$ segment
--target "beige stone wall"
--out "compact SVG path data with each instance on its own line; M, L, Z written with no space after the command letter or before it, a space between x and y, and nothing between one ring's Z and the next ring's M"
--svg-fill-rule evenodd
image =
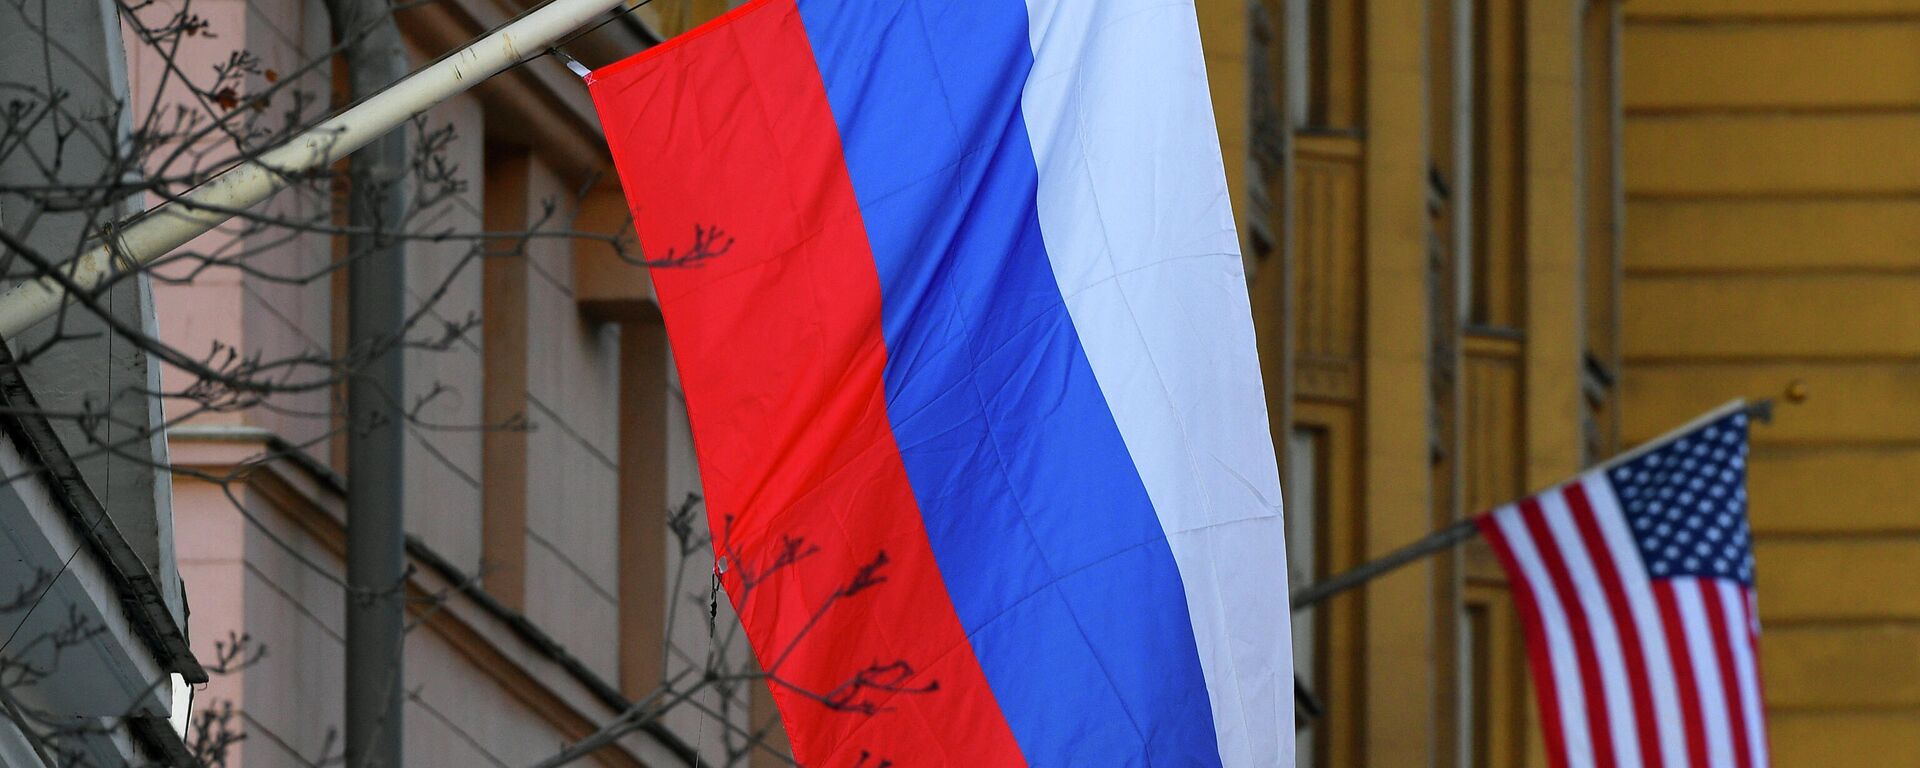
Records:
M553 628L559 638L605 677L615 678L617 555L616 507L618 338L615 326L586 320L573 305L573 261L567 241L545 238L528 244L528 319L527 417L534 429L528 437L527 538L527 614L536 621ZM574 212L573 191L536 159L529 174L530 206L556 205L555 222L571 222Z
M408 391L417 399L439 389L419 410L419 423L408 426L405 453L407 528L462 569L480 568L483 433L471 427L484 424L481 332L476 327L441 349L409 349L405 361ZM407 249L406 277L411 311L423 312L414 337L438 340L449 325L458 326L482 315L482 260L472 253L477 244L466 239L441 242L416 242ZM429 111L425 117L429 131L451 126L456 136L445 156L461 170L468 187L461 193L419 214L415 228L422 231L476 232L483 228L484 195L480 177L486 167L486 113L477 98L463 94Z
M157 311L170 319L166 337L184 350L204 355L216 341L269 358L300 354L330 355L331 287L325 278L299 285L226 267L201 271L189 285L156 283ZM201 102L179 83L182 73L204 83L210 79L214 67L233 52L246 51L260 57L262 72L247 79L246 89L265 88L265 70L289 76L288 89L301 91L324 104L330 83L326 68L295 77L305 51L325 49L326 20L317 3L308 9L295 0L280 0L254 5L236 0L196 2L191 11L209 22L207 31L175 54L179 72L169 76L165 61L146 45L129 47L129 80L135 103L144 108L156 100L163 113L177 106L193 107ZM324 236L281 229L266 231L233 222L191 243L183 250L214 258L227 258L269 247L278 253L271 273L288 277L322 273L333 259ZM260 424L297 443L310 444L313 456L327 456L329 419L296 415L328 412L329 391L319 390L276 398L276 408L207 415L210 420ZM172 147L153 156L168 160L147 169L149 173L176 176L213 169L236 152L231 139L211 138L175 155ZM259 209L268 217L305 221L326 210L326 194L295 188L278 195ZM180 279L201 266L200 261L177 257L159 273ZM160 3L145 9L142 16L155 23L180 10L178 3ZM167 366L161 379L168 390L182 388L192 380ZM267 105L273 111L291 108L293 99L285 96ZM167 404L175 414L188 405L178 401Z

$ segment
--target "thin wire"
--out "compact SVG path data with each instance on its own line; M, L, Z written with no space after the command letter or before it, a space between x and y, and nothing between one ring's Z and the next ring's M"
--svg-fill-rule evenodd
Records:
M724 557L715 566L711 576L711 583L709 597L708 634L708 645L706 663L710 671L714 662L713 649L718 602L717 598L721 587L721 574L724 570ZM708 718L702 718L699 722L694 749L694 768L700 768L702 760L701 751L704 747L704 738Z
M0 643L0 654L4 652L29 620L37 608L68 569L80 550L84 549L99 521L107 516L103 511L88 529L87 535L66 558L61 567L48 581L41 593L27 609L21 620L7 637L4 643Z
M547 54L556 53L562 47L570 44L581 37L594 32L638 9L649 4L653 0L642 0L639 2L622 6L621 10L613 11L607 18L592 26L574 33L549 47Z

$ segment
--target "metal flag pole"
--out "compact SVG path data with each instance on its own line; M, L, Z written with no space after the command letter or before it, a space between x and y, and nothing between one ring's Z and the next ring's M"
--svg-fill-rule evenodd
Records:
M1299 611L1354 588L1407 564L1445 550L1478 534L1475 517L1459 521L1388 554L1292 592L1290 602L1292 611Z
M455 53L445 57L295 137L212 178L174 200L161 204L109 230L98 244L49 275L17 284L0 296L0 338L10 338L57 312L68 296L93 290L116 272L152 261L219 225L237 213L263 201L303 173L328 166L421 113L548 48L559 38L626 0L551 0Z
M1478 535L1477 519L1481 516L1477 514L1432 533L1425 537L1366 563L1293 591L1290 596L1291 611L1298 611L1355 588L1407 564L1444 550ZM1639 445L1587 470L1606 470L1632 460L1673 439L1737 411L1745 410L1752 418L1765 422L1771 419L1772 400L1762 400L1750 403L1742 399L1735 399L1713 409L1687 423Z

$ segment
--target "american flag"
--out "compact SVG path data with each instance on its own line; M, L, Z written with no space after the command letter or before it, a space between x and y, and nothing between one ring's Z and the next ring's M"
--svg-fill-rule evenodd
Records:
M1553 489L1488 513L1477 522L1505 568L1525 631L1531 670L1551 766L1572 768L1759 768L1769 764L1756 648L1759 634L1745 488L1748 416L1737 402L1681 431Z

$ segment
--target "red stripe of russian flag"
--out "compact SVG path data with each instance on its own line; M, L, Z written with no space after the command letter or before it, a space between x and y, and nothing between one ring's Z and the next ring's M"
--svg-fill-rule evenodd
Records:
M641 172L651 193L635 210L645 243L688 243L696 226L719 226L744 246L697 269L653 270L695 428L703 483L711 510L776 510L780 513L715 521L715 537L742 554L725 579L763 668L770 670L797 757L812 765L852 765L864 751L899 765L1022 765L1023 760L945 592L887 418L882 379L887 353L881 333L878 279L834 124L801 20L790 0L763 0L735 10L729 22L710 26L595 74L593 94L604 116L631 115L635 104L670 102L682 121L607 120L624 185L635 189ZM852 711L794 718L807 694L832 695L869 665L914 664L907 687L937 679L938 690L912 696L864 690L856 696L901 715L881 722ZM845 580L884 551L883 584L828 604ZM812 555L769 574L748 594L744 578L761 578L777 557L779 537L793 537ZM686 46L658 73L662 53ZM699 34L727 40L690 47ZM904 517L893 521L872 519L875 511Z

